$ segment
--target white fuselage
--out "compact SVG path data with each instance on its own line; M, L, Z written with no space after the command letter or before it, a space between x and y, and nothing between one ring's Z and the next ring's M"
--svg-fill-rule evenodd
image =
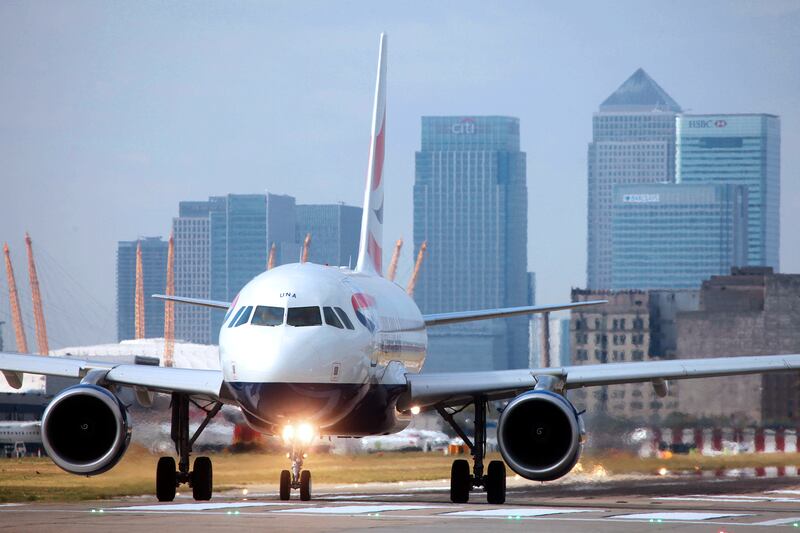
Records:
M230 392L252 426L264 432L275 433L284 425L302 422L313 424L320 434L349 435L379 434L399 429L399 422L395 408L397 397L405 388L405 373L420 371L424 361L427 341L424 320L417 306L399 285L378 276L343 268L304 263L281 266L260 274L245 286L231 305L220 332L220 356L224 379Z

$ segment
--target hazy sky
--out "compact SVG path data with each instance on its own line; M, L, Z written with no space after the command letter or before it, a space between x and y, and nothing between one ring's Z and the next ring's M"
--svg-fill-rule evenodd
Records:
M0 239L11 245L33 345L22 234L29 230L36 244L52 346L115 339L115 242L168 233L179 199L205 199L211 194L272 192L294 194L299 202L360 204L367 157L371 102L379 31L389 32L385 239L388 243L401 236L411 243L414 154L419 145L421 115L445 114L504 114L521 118L522 149L527 153L529 208L528 268L537 273L539 303L568 301L570 287L585 285L586 237L586 154L593 112L636 68L642 67L689 112L768 112L782 116L781 270L800 273L800 208L800 5L799 1L681 2L439 2L40 2L0 2ZM5 275L0 276L0 320L8 320ZM398 277L408 276L411 259L409 243ZM7 342L13 330L4 326Z

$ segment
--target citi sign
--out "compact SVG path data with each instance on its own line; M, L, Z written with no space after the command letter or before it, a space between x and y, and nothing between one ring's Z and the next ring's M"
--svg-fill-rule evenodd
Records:
M706 120L688 120L688 128L723 128L727 126L727 121L723 119L717 119L715 120L710 119Z
M465 118L460 121L451 125L451 133L458 135L465 134L475 134L477 130L477 127L474 119L469 118Z

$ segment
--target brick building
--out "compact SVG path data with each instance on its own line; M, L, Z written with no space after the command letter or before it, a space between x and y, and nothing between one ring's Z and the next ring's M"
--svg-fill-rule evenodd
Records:
M704 282L701 289L699 310L679 314L677 324L677 356L681 358L800 353L800 274L775 274L770 267L749 267L732 270L731 275L715 276ZM775 374L759 374L685 382L681 384L680 409L697 416L722 417L763 425L795 424L800 421L800 373L790 372Z

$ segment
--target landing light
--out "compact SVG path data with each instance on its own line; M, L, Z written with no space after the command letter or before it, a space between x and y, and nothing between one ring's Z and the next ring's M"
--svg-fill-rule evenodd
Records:
M309 423L302 423L297 426L289 425L285 426L282 433L283 438L286 444L290 444L297 443L307 445L311 443L315 436L315 429Z
M419 406L412 406L410 410L411 414L416 415L420 413L421 409Z
M297 432L297 438L300 443L305 444L310 444L314 437L314 429L310 424L304 423L299 426Z

